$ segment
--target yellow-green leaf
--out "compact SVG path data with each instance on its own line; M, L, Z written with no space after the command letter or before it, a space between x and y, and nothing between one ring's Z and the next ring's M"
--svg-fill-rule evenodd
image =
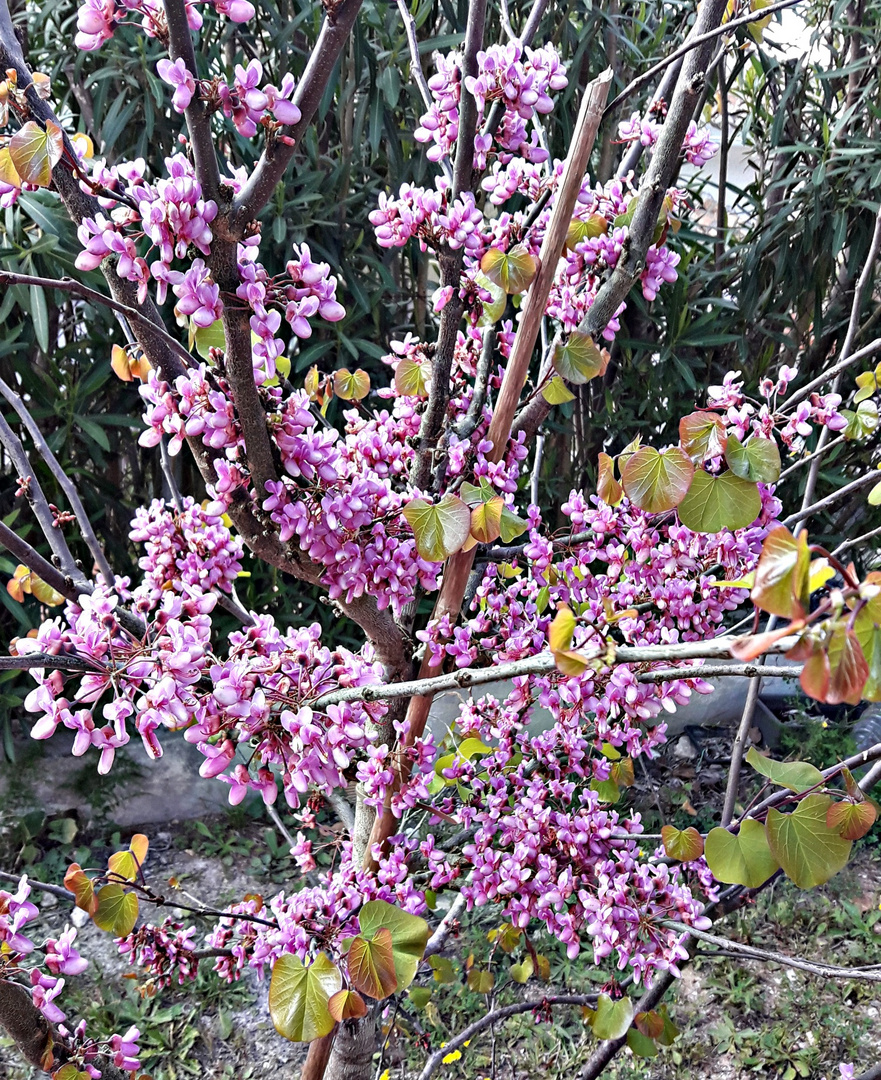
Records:
M605 372L609 358L608 352L600 349L590 335L577 330L571 333L566 341L558 343L553 353L553 366L564 379L573 384L583 384Z
M493 248L486 252L481 261L480 268L490 281L502 288L507 294L518 294L524 292L533 281L538 267L537 261L523 244L516 244L507 252Z
M625 996L614 1002L608 994L599 994L595 1011L591 1024L594 1034L601 1040L613 1040L623 1037L630 1027L633 1019L633 1006L631 1000Z
M336 1021L329 1008L329 999L342 988L342 976L336 967L322 951L308 967L294 954L285 954L278 959L273 967L269 993L269 1010L274 1025L279 1034L292 1042L309 1042L329 1034L334 1028Z
M734 475L748 481L769 484L777 481L781 472L781 462L779 450L774 440L753 435L744 444L733 434L728 436L725 452L725 460Z
M770 849L765 827L755 819L746 819L741 823L738 833L734 834L723 828L715 828L710 831L705 842L705 857L712 874L718 881L728 884L739 884L751 888L757 888L770 878L780 867Z
M827 813L831 804L830 796L817 793L804 798L791 814L783 814L773 808L769 810L766 824L768 840L771 851L788 877L800 888L808 889L825 883L846 865L852 848L852 842L843 838L827 824Z
M665 512L678 506L686 496L695 475L694 465L684 451L676 446L660 453L649 445L638 449L628 457L622 472L622 483L626 495L637 507L651 514Z
M754 769L773 783L798 793L814 787L823 781L822 773L814 766L807 762L778 762L761 754L752 746L746 755L746 760Z
M45 129L33 120L26 122L11 138L8 145L8 151L15 169L23 181L41 187L49 187L52 177L52 170L62 157L64 145L62 129L51 121L47 121Z
M420 364L408 357L404 357L397 365L394 378L396 392L402 396L409 396L423 398L427 396L433 372L431 363L424 359Z
M339 398L346 401L351 400L359 401L366 397L370 390L370 379L368 374L361 369L351 372L347 367L334 372L334 391Z
M554 375L546 385L542 389L542 396L550 405L559 405L574 400L575 395L568 389L562 378L558 375Z
M681 831L671 825L663 825L661 832L663 845L666 853L669 857L684 863L696 860L704 853L704 841L699 832L693 826Z
M97 907L93 915L93 920L100 929L112 933L117 937L127 937L134 928L138 914L138 898L134 892L126 891L121 884L112 884L104 885L97 893Z
M471 527L471 512L466 504L455 495L447 494L436 505L424 499L414 499L404 507L403 514L413 530L419 555L430 561L442 562L451 555L460 550L468 539Z
M429 930L428 924L422 919L384 901L375 900L365 903L358 916L360 929L363 936L373 939L379 930L384 928L390 931L395 972L399 991L406 989L413 980L427 945Z

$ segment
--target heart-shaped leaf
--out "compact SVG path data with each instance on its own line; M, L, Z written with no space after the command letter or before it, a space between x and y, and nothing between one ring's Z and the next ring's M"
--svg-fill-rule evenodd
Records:
M489 249L482 258L480 268L487 278L510 294L523 293L533 281L538 269L537 261L523 244L516 244L507 252L494 248Z
M97 891L97 907L93 915L93 920L100 929L112 933L117 937L127 937L132 931L137 920L139 906L136 894L125 890L122 885L110 883Z
M382 927L370 938L360 935L351 942L347 959L347 967L350 981L353 987L370 997L381 1000L391 995L397 987L397 979L395 971L391 932L387 927Z
M337 1023L329 1008L329 1000L341 989L342 978L338 969L322 951L308 967L294 954L285 954L278 959L273 967L269 993L269 1010L274 1025L279 1034L292 1042L309 1042L329 1034Z
M725 452L725 460L733 474L745 480L768 484L776 482L781 472L781 462L779 450L774 440L752 436L743 444L734 434L728 436Z
M868 801L856 802L845 801L832 803L828 809L826 819L827 826L845 840L854 841L859 839L866 835L873 825L877 817L877 811L875 805Z
M502 516L505 506L504 500L500 495L473 508L471 514L470 534L478 543L491 543L501 535L501 524Z
M574 400L575 395L568 389L562 378L558 375L554 375L546 385L542 389L542 396L550 405L559 405Z
M553 353L553 366L564 379L573 384L583 384L605 372L609 359L608 352L599 348L590 335L576 330L571 333L566 341L558 343Z
M520 963L512 965L510 969L510 973L512 978L516 983L525 984L534 973L534 963L531 957L527 955Z
M832 801L829 796L817 793L804 798L791 814L783 814L772 807L768 812L766 827L768 842L772 853L788 877L800 888L808 889L825 883L845 866L850 855L852 845L827 824L826 816Z
M493 988L495 983L495 977L492 972L475 968L472 968L467 975L467 983L470 989L476 993L484 995L489 994Z
M328 1001L328 1011L335 1021L342 1022L346 1020L357 1019L366 1016L368 1011L366 1003L362 997L357 991L344 988L332 995Z
M423 499L414 499L404 507L403 514L413 530L419 555L430 561L442 562L451 555L460 550L467 540L471 530L471 512L466 504L455 495L447 494L435 505Z
M384 901L377 900L366 902L359 914L360 933L365 937L374 938L380 929L387 928L391 934L393 958L398 990L406 989L414 978L427 944L429 931L428 924L422 919Z
M604 235L608 232L609 224L606 218L601 214L594 213L586 220L575 218L570 222L565 243L566 248L571 251L575 249L577 245L591 239Z
M399 361L395 370L395 388L398 395L422 398L427 396L433 372L432 366L428 360L418 363L407 356Z
M7 146L0 149L0 182L14 188L21 188L22 184L22 179L19 175L16 169Z
M749 888L757 888L770 878L780 867L771 851L765 829L761 823L753 819L746 819L741 823L738 833L734 834L723 828L715 828L710 831L705 841L705 858L713 875L720 883L744 885Z
M367 396L370 390L370 376L361 369L351 372L347 367L334 372L334 391L339 399L360 401Z
M726 530L736 530L750 525L760 514L762 505L757 485L727 472L714 476L702 470L697 470L688 491L677 508L681 523L696 533L716 533Z
M49 187L52 177L52 170L62 157L64 146L63 133L61 128L51 121L47 121L44 129L34 121L27 121L12 137L8 144L8 151L15 169L23 181L41 187Z
M671 858L684 863L696 860L704 853L704 841L699 832L693 826L681 831L671 825L664 825L661 831L662 841L666 854Z
M681 419L679 425L680 441L685 452L697 463L720 456L725 452L727 437L725 424L716 413L705 411L697 411Z
M591 1021L591 1026L596 1037L603 1040L613 1040L623 1037L630 1027L633 1019L633 1006L631 1000L627 997L623 997L614 1003L608 994L600 994L597 1001L596 1009Z
M665 512L678 506L686 496L695 476L694 465L684 451L679 448L671 448L660 453L652 447L645 446L638 449L628 457L622 472L622 483L626 495L637 507L652 514Z

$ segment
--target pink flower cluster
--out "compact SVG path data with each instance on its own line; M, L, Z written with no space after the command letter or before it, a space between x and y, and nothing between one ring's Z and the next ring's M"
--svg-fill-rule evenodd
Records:
M230 593L242 568L243 544L239 538L232 535L219 514L209 512L212 507L204 508L187 496L178 511L159 500L137 510L129 534L133 542L146 545L146 554L138 561L145 578L137 591L138 601L145 597L152 608L158 605L163 592L172 589L179 592L193 587L206 594L217 588Z
M812 436L818 427L825 427L834 432L843 431L847 426L847 419L840 411L842 396L836 393L822 395L815 393L793 405L780 406L779 400L787 393L790 382L797 377L798 369L783 365L776 380L765 379L760 386L760 394L767 401L758 407L745 396L740 372L727 372L721 385L708 387L709 406L723 411L728 424L741 441L751 434L772 439L774 431L793 453L804 447L804 441Z
M696 167L702 167L714 157L719 148L707 129L699 129L693 120L688 128L683 146L683 150L686 160ZM618 135L620 141L626 143L637 141L647 148L651 147L658 141L663 125L650 117L643 118L635 111L628 121L619 122Z
M67 928L55 938L48 938L37 947L24 929L39 917L39 908L30 900L31 888L27 876L23 876L15 893L0 889L0 979L13 982L17 977L26 979L33 1003L50 1024L56 1025L70 1059L78 1062L90 1077L98 1079L102 1075L99 1066L102 1060L109 1060L122 1069L133 1072L139 1069L137 1039L141 1033L134 1027L124 1036L114 1035L108 1040L98 1041L86 1038L84 1020L72 1034L63 1026L66 1016L57 1003L66 981L62 976L72 977L82 973L88 964L75 947L77 932L73 927ZM43 954L41 964L28 968L21 966L26 957L33 958L38 952Z
M568 81L553 46L535 49L512 44L494 45L478 53L479 75L465 78L465 85L477 103L480 128L488 103L500 103L504 110L495 138L503 159L514 153L534 162L544 161L548 154L527 136L527 124L537 114L547 114L554 108L549 94L565 88ZM461 85L461 57L454 54L437 59L437 72L428 82L434 101L413 134L417 141L432 144L428 151L429 159L435 161L449 155L458 138ZM481 132L475 138L475 167L484 169L493 141L491 134Z
M116 29L129 15L141 15L144 32L151 37L157 36L167 26L164 7L158 0L84 0L78 11L75 44L80 50L93 51L112 38ZM204 0L211 3L219 15L224 16L237 23L248 22L255 14L255 9L250 0ZM197 6L197 0L187 0L186 8L188 24L191 30L201 29L203 20Z

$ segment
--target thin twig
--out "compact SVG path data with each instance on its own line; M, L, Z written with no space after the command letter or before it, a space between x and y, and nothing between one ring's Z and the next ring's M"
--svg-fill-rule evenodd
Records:
M26 483L25 494L39 525L57 560L62 571L75 582L82 579L84 575L77 565L37 477L27 454L20 440L0 412L0 440L6 449L18 476Z
M776 482L778 486L784 480L799 469L808 464L818 457L823 456L837 446L843 444L846 440L846 435L841 435L822 446L818 446L812 453L798 460L786 469L782 471Z
M748 958L781 964L823 978L840 978L876 982L881 982L881 965L870 965L863 967L848 967L815 962L748 945L691 927L683 928L681 923L662 920L661 925L674 930L686 929L690 937L721 947L730 952Z
M878 482L880 477L874 471L866 474L841 488L815 503L792 514L783 520L782 524L791 528L796 524L817 513L825 510L833 506L841 500L858 491L870 484Z
M802 667L777 667L768 669L758 664L735 664L696 668L681 668L663 669L640 673L637 677L637 683L658 683L678 679L686 679L699 677L707 682L720 677L746 677L751 678L761 675L783 678L797 678L801 675Z
M70 278L52 279L0 270L0 285L32 285L46 289L56 289L107 307L149 328L151 335L158 337L190 367L194 366L194 359L184 346L148 317L138 310L104 295Z
M881 536L881 526L861 535L845 541L832 551L832 556L838 557L851 548L858 546L875 537Z
M0 378L0 392L12 406L21 419L35 446L66 496L88 546L106 584L112 589L115 585L115 577L75 487L46 441L34 419L19 395Z

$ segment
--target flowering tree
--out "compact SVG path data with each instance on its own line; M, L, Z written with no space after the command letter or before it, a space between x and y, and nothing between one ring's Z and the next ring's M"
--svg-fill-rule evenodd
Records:
M71 865L63 886L156 987L193 977L203 962L231 982L250 969L270 978L270 1014L281 1036L310 1044L303 1078L370 1076L378 1018L441 947L464 908L497 906L505 935L528 950L516 981L542 977L543 961L530 936L542 929L610 973L598 995L553 995L489 1013L425 1060L422 1079L474 1035L515 1012L584 1006L598 1044L582 1076L596 1078L624 1044L647 1057L672 1036L661 998L700 942L731 944L710 929L780 873L807 889L838 873L877 815L867 793L879 770L857 781L849 770L881 759L881 744L822 773L809 762L778 763L746 749L764 653L787 653L807 694L828 704L881 699L881 578L848 564L807 540L809 518L876 480L870 471L821 500L814 493L824 453L874 432L879 370L859 370L855 391L842 378L881 345L855 346L881 240L881 215L855 291L846 339L811 382L786 362L754 388L732 371L680 417L678 444L658 448L636 437L617 455L599 454L596 495L574 489L562 505L563 529L539 499L544 424L581 387L606 374L622 316L635 294L650 303L679 276L676 230L691 210L676 184L682 161L701 168L717 149L701 118L708 72L794 0L747 6L704 0L684 41L609 102L611 70L585 85L565 160L550 157L542 122L571 78L551 42L553 19L539 1L516 33L502 4L503 43L488 40L487 0L470 0L462 48L435 55L429 79L422 72L415 18L402 2L411 74L425 107L413 137L424 145L431 178L383 194L368 216L380 248L418 248L436 269L435 330L388 343L388 377L376 388L364 369L309 370L303 387L292 386L290 355L318 324L344 319L335 269L300 243L277 275L261 264L261 219L333 83L362 0L328 0L305 71L269 83L258 57L221 69L203 63L196 45L204 22L246 26L260 15L249 0L86 0L78 10L76 47L98 51L122 24L136 23L167 52L155 71L182 126L179 148L155 177L141 160L108 163L53 113L51 80L29 70L5 0L1 0L0 197L5 207L40 187L56 191L79 232L78 270L103 272L107 289L0 269L0 283L68 292L86 321L94 304L113 309L126 341L107 358L120 378L139 381L146 412L140 443L161 453L172 498L137 509L129 536L142 552L137 581L115 573L76 493L15 386L0 388L68 500L68 512L49 504L19 435L0 419L0 437L51 552L49 560L3 524L0 541L21 562L9 590L64 609L11 647L1 666L28 669L37 684L25 702L38 740L65 726L103 774L135 734L153 759L170 737L194 742L204 758L200 773L228 785L231 804L256 791L270 808L281 797L300 822L291 851L304 874L315 871L315 808L326 798L347 828L331 870L277 895L195 913L215 924L205 941L177 917L150 922L152 908L182 907L150 884L147 837L138 835L99 872ZM72 929L36 948L27 931L38 912L24 878L15 893L0 892L0 1020L26 1058L60 1080L138 1073L137 1033L89 1032L62 1012L64 980L84 970ZM711 689L701 662L721 658L712 675L753 679L733 753L722 821L707 834L668 827L648 851L639 814L614 809L639 756L651 757L666 735L660 715ZM246 547L256 559L321 590L364 637L359 650L327 645L317 624L282 630L271 614L246 610L235 593ZM602 123L613 123L623 161L617 178L597 183L588 165ZM428 723L433 694L470 687L452 730L437 736ZM738 809L738 783L744 759L769 782L761 802ZM169 459L190 452L206 492L179 492ZM880 976L744 948L747 954L848 978ZM646 113L610 119L634 90L658 80ZM808 478L799 508L784 514L785 478L804 465ZM255 168L238 167L233 135L262 144ZM242 624L224 640L211 621L218 604ZM535 703L554 719L544 731L529 725ZM86 574L73 549L86 545L95 567ZM489 990L494 975L473 969L468 980ZM503 697L479 688L503 682Z

